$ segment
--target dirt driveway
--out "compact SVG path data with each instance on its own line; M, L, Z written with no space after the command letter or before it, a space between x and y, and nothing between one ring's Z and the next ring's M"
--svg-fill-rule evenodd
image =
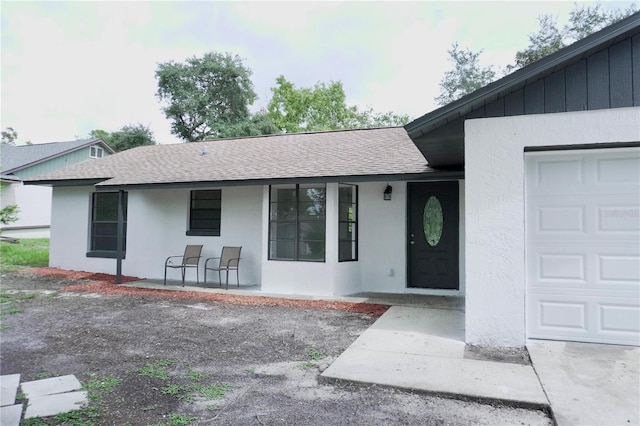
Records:
M152 296L112 295L60 290L65 286L79 282L18 272L2 276L1 374L22 374L23 381L57 375L75 374L90 391L90 406L74 416L44 419L29 424L163 425L200 424L250 425L405 425L552 424L545 412L453 400L374 386L319 381L319 374L377 318L371 315L337 310L271 306L245 306L196 300L175 300Z

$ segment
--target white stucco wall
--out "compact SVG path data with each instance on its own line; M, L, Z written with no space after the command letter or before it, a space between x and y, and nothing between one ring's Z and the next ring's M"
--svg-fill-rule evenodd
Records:
M219 256L222 246L243 246L240 270L240 283L258 284L261 280L261 249L262 187L247 187L222 188L221 236L217 237L207 236L185 236L188 220L190 191L183 189L134 190L128 192L127 254L123 264L123 274L145 278L162 278L164 273L164 261L169 256L182 254L186 244L203 244L203 258ZM66 188L54 188L50 265L62 268L115 274L115 259L87 258L86 253L88 248L90 196L94 189L90 187L80 187ZM168 279L179 279L180 271L169 269ZM187 270L187 280L195 281L195 271ZM204 278L203 259L200 270L200 280ZM234 273L230 277L230 283L235 283ZM217 281L217 273L210 280Z
M8 205L15 204L19 206L18 220L7 225L3 225L4 235L14 236L45 237L49 237L49 228L51 221L52 188L44 186L23 185L21 181L16 183L4 184L0 196L0 209ZM21 231L20 229L12 230L14 228L21 228L23 227L36 227L39 229Z
M605 110L467 120L465 124L466 232L466 260L465 264L466 282L466 343L482 345L520 347L525 344L525 222L524 147L624 142L640 142L640 107Z

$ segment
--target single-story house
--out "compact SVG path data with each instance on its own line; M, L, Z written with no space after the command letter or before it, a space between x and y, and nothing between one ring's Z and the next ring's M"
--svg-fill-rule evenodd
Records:
M116 152L110 146L101 139L81 140L14 146L8 145L2 145L0 149L0 184L1 192L0 209L10 205L19 205L18 221L5 225L0 225L2 234L6 236L21 237L49 237L51 220L52 188L44 186L23 186L23 180L58 170L86 161L105 157Z
M266 292L326 296L368 292L406 293L465 296L466 343L494 346L522 347L528 337L632 345L640 343L640 16L636 14L402 127L277 135L136 148L89 164L83 164L36 178L28 183L53 186L51 267L113 273L120 252L122 274L161 279L166 256L180 254L186 244L204 244L204 257L218 256L223 245L243 246L240 283L256 283ZM120 209L123 251L118 251L118 205Z

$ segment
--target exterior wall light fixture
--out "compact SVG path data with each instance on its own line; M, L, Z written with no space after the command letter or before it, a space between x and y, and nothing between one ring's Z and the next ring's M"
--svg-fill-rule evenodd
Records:
M384 191L383 195L383 199L386 201L388 201L392 199L392 187L389 185L387 185Z

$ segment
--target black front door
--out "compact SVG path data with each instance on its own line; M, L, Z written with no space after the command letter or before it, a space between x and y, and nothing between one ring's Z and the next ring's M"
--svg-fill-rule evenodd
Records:
M459 193L457 180L448 182L408 183L408 287L415 288L444 289L459 290Z

